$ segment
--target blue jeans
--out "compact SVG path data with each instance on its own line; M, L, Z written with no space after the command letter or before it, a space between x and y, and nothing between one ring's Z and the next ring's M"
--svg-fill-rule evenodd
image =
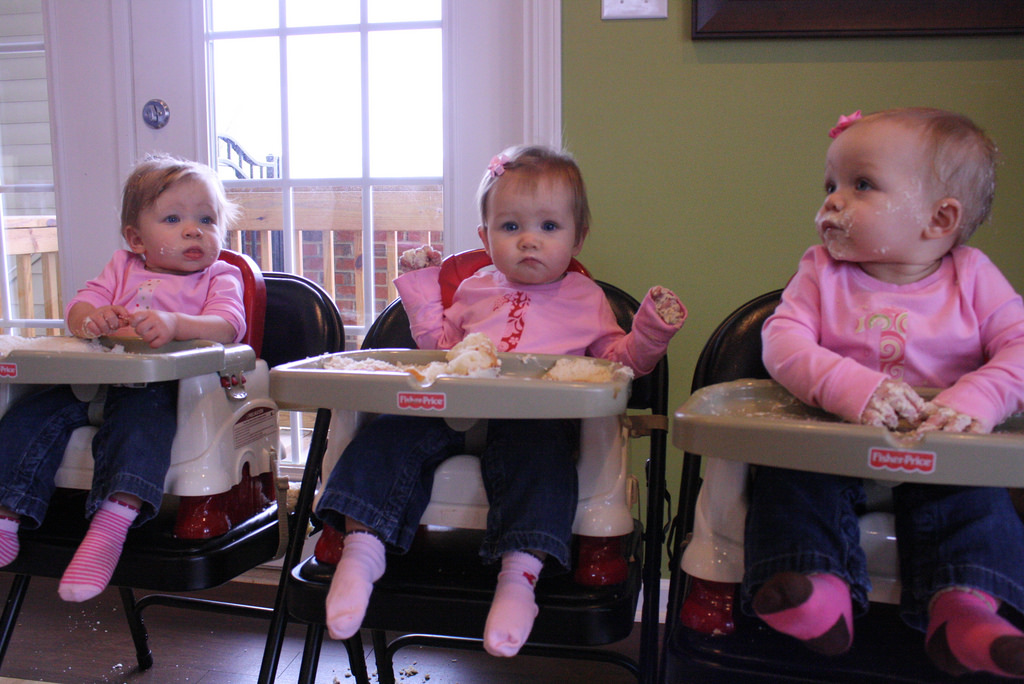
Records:
M90 518L109 496L116 493L133 494L143 500L143 507L134 524L138 526L155 515L160 506L176 428L178 382L150 383L140 388L109 386L103 411L103 422L93 440L94 473L92 487L86 505L86 515ZM72 432L77 428L89 425L88 404L77 399L69 386L55 386L16 402L0 420L0 504L22 515L22 525L32 529L42 522L55 487L54 479Z
M568 569L571 532L577 501L577 475L573 457L578 444L578 422L570 420L488 420L486 445L480 457L482 475L489 504L486 535L480 554L487 561L495 560L508 550L532 550L547 553ZM403 553L408 550L429 500L436 467L445 459L464 452L465 434L449 427L443 419L408 416L381 416L364 427L345 449L329 477L316 511L319 518L343 531L345 515L375 530L388 546Z
M908 625L924 631L926 624L929 599L940 589L955 585L975 588L991 594L1020 612L1024 603L1024 528L1005 489L904 483L892 489L902 588L900 613ZM750 600L762 583L781 570L803 573L825 572L837 575L849 583L856 614L866 612L870 587L865 556L859 545L858 513L863 512L864 492L861 479L757 466L752 479L745 535L745 574L742 594L744 611L750 613Z

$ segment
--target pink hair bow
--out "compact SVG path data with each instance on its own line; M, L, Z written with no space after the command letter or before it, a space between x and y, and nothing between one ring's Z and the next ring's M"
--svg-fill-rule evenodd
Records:
M831 129L828 136L833 139L835 138L856 121L862 118L861 110L859 110L849 115L840 115L836 126Z
M488 169L492 177L497 177L502 175L505 170L505 165L509 160L508 156L504 154L498 154L492 158L488 166Z

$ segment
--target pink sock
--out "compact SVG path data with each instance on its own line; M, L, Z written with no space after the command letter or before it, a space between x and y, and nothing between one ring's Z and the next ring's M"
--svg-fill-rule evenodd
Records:
M543 565L542 561L534 555L525 552L515 551L502 555L502 568L499 574L495 593L485 626L484 635L484 647L487 652L495 656L510 657L516 655L527 640L538 612L534 592L534 587Z
M129 505L110 499L103 503L92 519L89 529L60 580L57 593L66 601L81 602L95 597L105 589L118 563L129 528L138 515L139 510Z
M952 674L960 675L968 672L985 671L1005 677L1024 677L1024 634L996 613L999 603L994 597L976 590L964 588L955 588L937 593L932 603L926 637L926 649L930 658L941 669Z
M852 642L853 629L851 600L848 585L839 577L829 574L804 575L791 572L783 572L772 577L758 591L753 600L753 607L757 615L774 629L803 641L812 650L829 655L837 655L848 650Z
M19 545L18 532L20 525L20 519L4 516L0 518L0 567L6 566L15 560L19 552Z
M359 630L367 609L374 582L382 576L386 568L385 545L374 534L357 532L347 534L344 539L342 556L336 567L325 604L328 633L333 639L346 639L352 636Z

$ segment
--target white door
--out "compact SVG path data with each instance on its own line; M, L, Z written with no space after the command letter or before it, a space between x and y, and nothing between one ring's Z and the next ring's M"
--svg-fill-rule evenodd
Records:
M206 76L206 9L202 0L43 0L49 80L63 299L67 301L83 282L97 274L120 243L118 220L120 184L134 162L147 152L159 151L215 163ZM474 189L490 157L505 146L521 142L560 144L560 4L555 0L442 0L444 99L444 219L443 240L447 253L477 247ZM143 123L143 109L149 100L165 101L171 114L165 126L156 130ZM285 248L289 268L303 267L291 235ZM370 306L359 320L348 320L346 328L361 328L373 314ZM346 1L363 7L379 0L331 0L335 5ZM279 0L248 0L240 6L252 7Z

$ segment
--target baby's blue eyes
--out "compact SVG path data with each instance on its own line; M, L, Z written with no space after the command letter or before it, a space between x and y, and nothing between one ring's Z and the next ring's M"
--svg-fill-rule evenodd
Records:
M169 215L163 219L164 222L172 224L176 224L181 222L181 218L177 215ZM209 216L205 216L199 219L199 223L206 225L212 225L216 223L215 217Z
M539 229L543 232L553 232L559 230L561 226L557 223L552 221L542 222ZM511 233L520 230L519 224L512 222L508 222L501 224L500 231Z
M861 192L873 189L873 184L868 179L858 179L853 185L854 189ZM825 187L826 196L836 192L837 188L837 184L833 182L826 182Z

